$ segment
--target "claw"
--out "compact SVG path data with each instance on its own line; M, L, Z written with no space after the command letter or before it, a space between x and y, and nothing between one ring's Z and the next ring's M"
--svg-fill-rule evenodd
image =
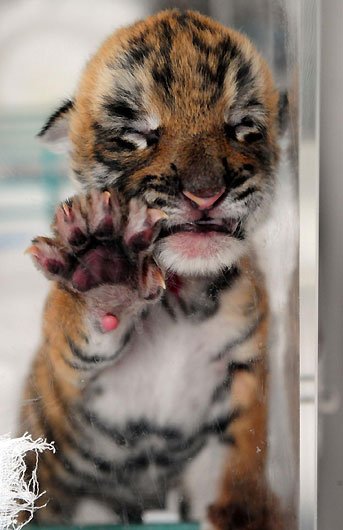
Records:
M152 208L147 210L147 218L148 216L150 222L154 225L155 224L162 219L168 219L169 216L164 212L161 210Z
M24 254L33 255L31 256L38 257L39 255L39 248L37 246L33 245L29 247L24 251Z
M61 207L66 217L70 220L72 219L72 209L67 203L63 203L62 202Z
M159 269L155 269L154 274L157 284L161 286L165 291L166 289L166 285L164 279L160 270Z
M55 276L55 275L62 275L66 267L65 259L59 250L49 245L48 241L44 241L42 237L39 243L46 246L41 248L35 244L31 246L26 249L25 254L29 254L34 258L34 262L36 266L42 270L46 274Z
M107 209L105 210L109 210L111 197L111 193L108 191L104 191L102 196L103 200L103 206Z

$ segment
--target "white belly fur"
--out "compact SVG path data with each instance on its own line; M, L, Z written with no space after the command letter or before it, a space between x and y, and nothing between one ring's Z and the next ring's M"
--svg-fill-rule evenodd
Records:
M173 425L181 428L187 433L191 433L207 419L212 395L215 388L225 377L227 364L231 360L241 361L247 359L232 359L225 357L217 361L211 361L224 346L237 338L243 331L237 328L237 322L231 327L227 316L220 310L212 317L202 322L185 319L175 322L157 305L152 311L142 327L132 339L128 349L118 362L101 373L94 384L101 392L92 396L88 403L89 410L109 424L121 425L130 420L138 420L143 418L163 426ZM229 410L229 401L226 399L224 412Z

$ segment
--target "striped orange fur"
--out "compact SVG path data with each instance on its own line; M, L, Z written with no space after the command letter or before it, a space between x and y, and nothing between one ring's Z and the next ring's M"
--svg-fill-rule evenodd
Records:
M266 479L268 368L267 344L269 312L263 279L256 267L250 241L256 227L268 214L278 162L278 95L266 63L245 36L195 12L172 10L157 14L111 35L88 63L72 101L66 102L50 119L39 135L48 143L68 143L73 176L84 190L57 208L52 227L53 238L36 238L29 250L37 267L54 283L44 310L42 341L27 382L22 413L23 429L56 440L56 455L47 454L40 464L39 478L51 501L36 514L38 522L76 522L78 506L89 497L113 511L113 521L140 521L145 509L167 507L169 491L178 488L181 512L186 519L200 519L219 529L273 530L282 528L277 502L270 491ZM120 325L108 331L102 325L107 314L115 315Z

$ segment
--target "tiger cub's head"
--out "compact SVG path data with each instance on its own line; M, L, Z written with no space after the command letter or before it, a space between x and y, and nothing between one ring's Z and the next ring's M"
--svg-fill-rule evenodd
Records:
M72 173L84 189L118 187L126 199L138 196L151 207L160 208L168 214L155 252L162 266L183 274L208 274L230 265L246 250L250 234L265 211L272 194L274 175L278 158L277 138L278 128L278 95L266 64L246 37L195 12L166 11L118 31L105 42L86 67L73 100L65 103L49 120L39 135L46 143L69 146Z

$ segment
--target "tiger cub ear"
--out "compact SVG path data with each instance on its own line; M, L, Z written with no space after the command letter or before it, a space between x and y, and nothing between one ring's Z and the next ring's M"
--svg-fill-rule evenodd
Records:
M57 153L67 153L70 147L70 143L68 134L69 130L69 125L70 113L73 108L74 102L71 100L66 100L49 118L41 130L37 135L43 145L48 146L53 151Z

